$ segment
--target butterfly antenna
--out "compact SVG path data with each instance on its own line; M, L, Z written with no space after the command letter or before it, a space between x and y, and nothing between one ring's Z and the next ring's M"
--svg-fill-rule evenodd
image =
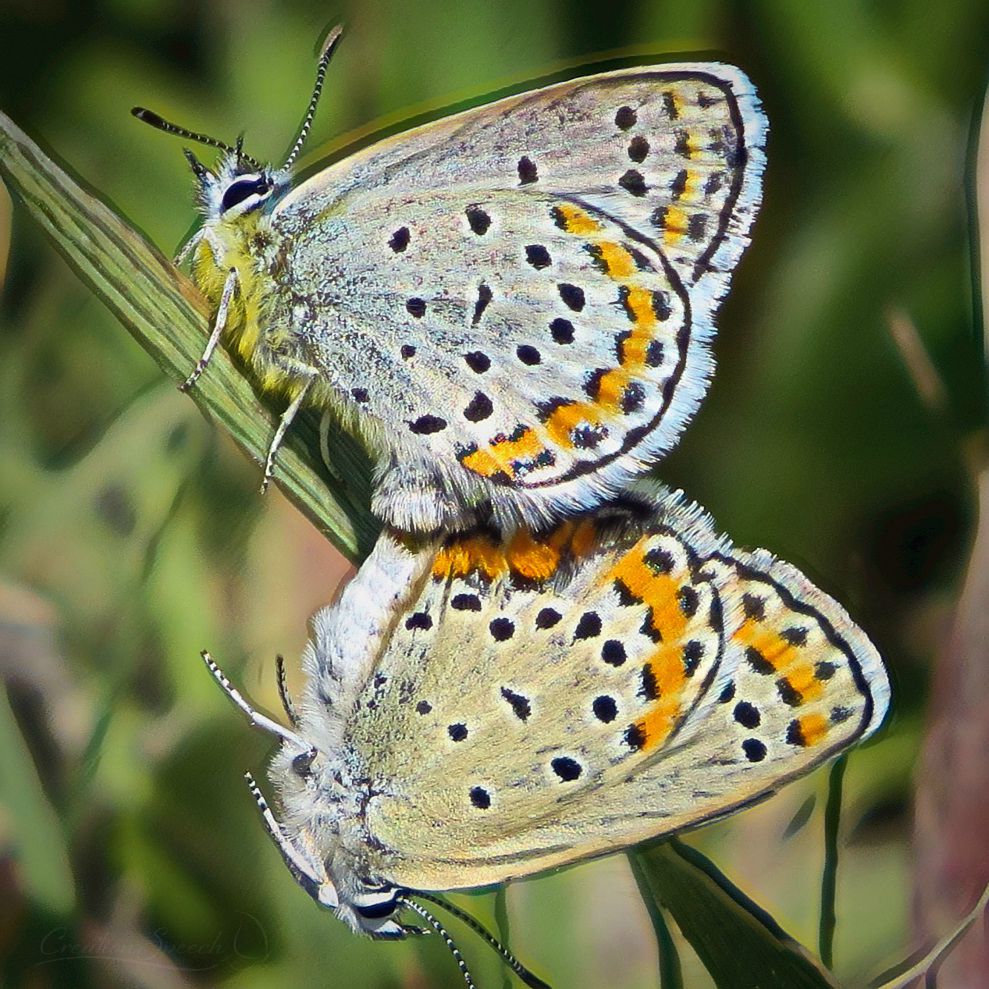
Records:
M467 989L476 989L469 970L463 957L451 936L436 917L420 904L403 896L399 896L395 899L397 903L413 911L423 918L440 935L456 962L464 979Z
M316 875L313 864L306 861L292 842L283 831L251 773L246 771L244 778L257 805L266 831L278 849L284 862L295 880L313 899L325 906L335 908L339 903L335 889L325 876Z
M441 907L460 920L474 931L494 949L514 972L524 984L534 989L552 989L547 983L537 977L518 961L510 951L499 941L478 921L472 916L453 904L441 898L417 890L415 896ZM402 902L410 905L410 901L403 898Z
M320 54L314 88L299 134L284 164L283 169L291 167L298 155L308 135L323 88L327 67L343 31L342 25L338 25L329 32Z
M260 171L262 166L257 160L243 152L238 143L238 147L234 147L216 138L190 130L165 119L156 113L143 107L133 107L130 113L140 120L159 130L227 152L235 155Z
M309 746L299 735L256 710L231 683L209 654L205 649L200 653L210 673L224 692L239 709L246 714L251 724L277 736L282 740L304 750L315 758L316 754L316 747Z
M299 728L300 720L288 690L284 656L276 655L276 673L279 696L287 717L294 728Z

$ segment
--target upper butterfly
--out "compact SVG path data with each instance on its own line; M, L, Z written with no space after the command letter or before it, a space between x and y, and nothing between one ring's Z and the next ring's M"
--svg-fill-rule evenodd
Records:
M214 173L187 153L198 180L204 224L190 241L196 282L219 309L209 343L187 386L200 374L221 337L228 338L267 388L282 388L292 398L269 452L264 478L270 478L277 445L303 400L328 408L364 441L377 464L372 509L385 521L403 530L457 529L489 516L498 525L537 525L595 505L622 489L672 447L706 391L712 372L713 317L747 241L760 200L767 123L751 83L738 68L714 62L642 67L594 75L510 97L385 139L294 184L291 168L309 129L330 56L340 35L339 28L326 40L303 129L284 167L273 171L236 148L172 125L144 109L133 112L155 126L220 148L224 153Z

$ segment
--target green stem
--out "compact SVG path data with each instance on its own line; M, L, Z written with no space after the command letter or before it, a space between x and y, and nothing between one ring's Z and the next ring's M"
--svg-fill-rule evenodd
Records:
M200 356L209 332L210 308L192 284L130 224L59 165L7 117L0 112L0 175L66 260L172 380L182 382ZM372 546L379 527L369 510L370 471L366 456L349 436L337 433L332 440L335 469L347 482L346 486L333 478L319 459L318 420L311 414L297 418L279 454L275 480L287 495L351 561L362 559ZM222 348L189 395L206 415L220 422L252 459L263 464L280 406L276 399L274 410L255 391Z
M833 952L834 936L837 922L835 905L838 861L838 840L844 775L847 763L847 756L843 755L834 762L830 772L824 825L825 855L822 875L819 938L819 955L824 965L829 969L833 969Z
M661 989L683 989L682 969L678 951L662 909L650 886L637 852L630 852L627 857L634 877L653 926L658 948L660 984Z
M494 897L494 912L497 936L501 943L507 947L510 943L510 926L507 902L507 885L502 885L496 891ZM512 982L509 965L503 962L504 976L503 989L512 989Z

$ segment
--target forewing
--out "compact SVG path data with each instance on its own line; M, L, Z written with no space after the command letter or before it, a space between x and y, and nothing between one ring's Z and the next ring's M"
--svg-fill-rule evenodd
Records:
M301 184L279 207L279 212L313 218L341 205L356 216L362 204L379 196L399 204L405 195L419 202L442 190L520 189L576 198L603 210L634 231L638 238L664 248L688 285L730 272L745 246L761 197L761 177L765 163L766 119L750 80L735 66L711 62L667 64L593 75L514 96L401 133L341 161Z
M513 97L392 138L331 167L297 188L277 209L272 220L293 244L282 263L283 309L272 316L295 322L300 295L314 295L318 305L302 307L304 351L375 439L372 421L380 424L386 443L430 463L447 474L544 495L571 509L596 500L587 489L612 490L671 447L704 394L711 372L711 315L747 239L760 194L765 122L750 84L737 69L713 64L641 69L595 76Z
M357 718L348 730L354 753L380 793L368 803L367 826L380 851L376 869L409 887L436 888L483 885L599 854L716 818L765 795L873 729L881 719L889 693L882 667L870 644L839 607L792 569L764 554L740 554L713 534L703 513L669 495L650 518L616 526L599 518L502 554L491 543L455 541L438 557L420 598L388 644L364 702L374 701L375 715Z

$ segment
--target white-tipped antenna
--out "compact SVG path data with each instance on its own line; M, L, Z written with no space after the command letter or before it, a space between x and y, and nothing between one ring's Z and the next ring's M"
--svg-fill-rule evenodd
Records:
M287 867L299 885L324 907L335 908L340 904L334 887L325 875L316 875L313 863L306 861L297 848L285 835L251 773L247 772L243 775L258 807L266 830L278 849Z
M221 688L239 709L245 713L252 724L303 750L308 750L315 759L316 751L314 746L309 745L296 733L261 713L251 706L212 659L208 651L204 650L201 655L209 671Z
M337 25L328 33L319 57L316 79L309 105L298 136L282 168L287 169L291 167L299 153L308 135L322 91L328 64L343 31L342 25Z

